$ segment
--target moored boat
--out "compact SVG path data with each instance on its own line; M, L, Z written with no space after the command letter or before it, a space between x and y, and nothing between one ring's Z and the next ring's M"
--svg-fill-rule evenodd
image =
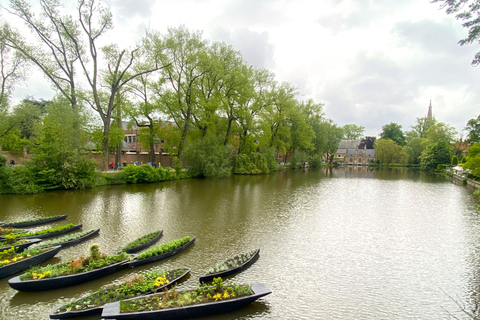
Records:
M60 230L43 233L39 234L36 232L29 233L26 235L22 236L22 234L18 235L20 239L21 238L27 239L32 238L36 238L43 239L57 236L65 234L72 231L77 230L82 228L82 224L77 224L79 225L74 225ZM45 230L39 230L41 231L39 232L43 231Z
M55 256L60 250L60 246L50 248L46 248L46 250L41 253L34 255L25 257L21 259L11 263L5 265L0 267L0 278L4 278L6 277L22 271L34 265L40 264L40 263L45 261Z
M35 245L34 247L43 247L48 246L59 245L63 248L79 243L86 240L91 237L99 233L100 229L91 229L85 231L79 232L69 235L63 236L59 238L51 240L45 241L43 241Z
M11 247L14 246L17 252L21 252L22 251L28 247L34 244L41 242L43 240L36 238L31 238L29 239L21 239L17 242L0 247L0 252L6 250L7 250Z
M2 227L6 227L21 228L35 226L49 223L67 218L67 215L60 215L56 216L48 217L34 219L26 220L15 222L7 223L3 223Z
M50 315L50 319L64 319L95 314L101 314L105 303L109 303L142 295L146 295L161 290L166 287L173 285L184 277L190 272L190 268L181 268L165 272L152 271L138 275L134 274L126 278L126 282L109 286L97 291L54 310ZM150 285L146 285L145 281L149 281ZM163 274L164 277L158 276Z
M254 301L271 293L270 289L265 284L257 283L251 285L252 294L227 299L213 300L208 300L208 302L203 302L195 304L181 306L177 307L154 310L136 311L120 311L125 308L125 303L133 303L139 305L144 301L151 298L155 299L154 295L145 296L126 300L122 302L109 303L105 305L102 314L102 318L107 319L133 319L137 320L158 319L181 319L195 317L208 316L214 314L230 312L254 302ZM177 296L184 292L180 291Z
M128 263L129 267L131 268L146 264L164 259L174 255L183 251L195 242L195 237L186 239L187 237L182 238L168 242L161 246L155 247L139 254L137 257ZM159 254L152 254L151 256L143 258L143 254L148 252L150 250L154 250L159 247L166 246L168 247L171 242L177 241L184 240L189 242L187 242L180 246L175 249L165 252L165 251Z
M249 252L237 255L234 257L218 264L213 268L199 278L200 283L210 281L218 277L223 277L239 272L254 262L260 251L260 249L256 249Z
M159 240L163 233L163 229L158 231L154 232L147 235L143 236L128 244L121 250L127 253L133 253L144 249L150 246Z
M132 257L131 255L124 253L109 256L101 253L98 244L91 244L89 256L80 258L43 267L35 267L31 268L21 275L8 280L8 284L13 288L20 291L43 291L61 288L79 284L100 278L125 268L128 266L128 262Z

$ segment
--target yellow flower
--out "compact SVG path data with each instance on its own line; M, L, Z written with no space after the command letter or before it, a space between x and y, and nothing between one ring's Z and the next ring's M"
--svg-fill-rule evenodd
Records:
M230 296L226 290L223 295L223 299L228 299Z
M215 300L216 301L221 300L222 297L220 293L216 293L213 297Z

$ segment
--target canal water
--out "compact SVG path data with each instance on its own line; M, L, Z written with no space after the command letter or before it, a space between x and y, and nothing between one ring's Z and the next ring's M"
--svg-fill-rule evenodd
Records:
M283 172L259 176L235 176L230 178L187 180L153 184L102 187L94 190L55 192L24 196L0 196L0 220L11 221L51 215L67 214L69 219L52 224L81 223L84 229L100 228L100 234L87 242L62 250L50 263L86 255L90 243L99 243L102 252L112 254L137 237L159 229L165 230L160 243L187 235L196 237L196 243L185 251L167 260L134 269L124 270L102 279L63 289L34 293L18 292L8 286L7 279L0 279L0 319L47 319L51 310L130 273L157 268L166 269L184 266L191 268L191 276L179 285L178 289L195 287L204 271L218 262L251 249L260 248L260 257L251 267L230 279L238 283L264 282L274 293L251 305L232 313L215 316L208 319L446 319L454 316L460 319L469 319L459 310L459 305L470 310L479 300L480 272L480 215L475 209L478 199L472 195L473 190L454 184L447 178L405 169L373 170L349 167L344 169L302 172Z

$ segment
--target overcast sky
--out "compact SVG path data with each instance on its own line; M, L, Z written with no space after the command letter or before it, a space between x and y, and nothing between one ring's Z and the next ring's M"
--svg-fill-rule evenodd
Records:
M350 123L365 126L366 135L378 136L385 124L396 121L405 130L410 130L417 117L425 116L431 99L436 120L453 125L459 131L463 129L467 121L480 113L480 68L470 66L476 51L480 51L480 45L459 46L457 42L466 35L466 31L457 20L426 0L184 0L104 0L110 7L114 16L114 30L110 31L108 39L126 47L140 39L147 27L165 33L167 28L183 25L192 30L201 30L205 40L223 41L241 51L246 61L254 66L271 70L279 81L287 81L298 87L302 99L312 99L325 105L326 116L341 126ZM15 93L17 99L30 95L48 100L52 95L48 82L41 77L32 76L25 86L19 86Z

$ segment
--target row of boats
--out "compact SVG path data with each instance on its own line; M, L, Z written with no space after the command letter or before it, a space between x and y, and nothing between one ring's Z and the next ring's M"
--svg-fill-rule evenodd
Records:
M153 319L159 316L166 319L170 317L176 319L229 311L244 306L272 292L263 284L251 284L251 292L247 294L240 294L226 291L220 288L218 284L221 278L238 272L254 262L258 258L260 249L256 249L236 256L218 264L199 278L203 291L213 290L202 300L196 297L196 302L168 308L162 307L157 310L143 310L136 312L124 312L120 310L120 304L122 300L145 299L153 295L159 300L158 296L169 297L168 292L162 292L188 275L191 270L187 267L167 271L153 280L155 285L143 286L142 290L136 291L129 288L120 288L123 285L131 283L131 279L108 288L112 293L107 293L103 289L54 310L49 317L53 319L62 319L102 312L102 318L109 319ZM195 242L195 238L187 236L141 252L137 255L132 253L151 247L162 235L164 230L160 230L153 234L136 240L133 247L123 248L118 254L125 259L97 268L81 272L51 277L45 272L34 273L34 278L26 279L26 273L9 279L8 284L13 288L20 291L42 291L62 288L97 279L125 268L133 268L170 257L186 249ZM44 252L34 256L26 257L15 262L0 266L0 277L5 277L19 272L49 259L57 254L61 248L85 240L99 232L97 229L54 246L45 248ZM28 227L65 219L65 215L50 218L1 224L0 230L4 232L6 228ZM39 246L44 240L37 238L24 239L28 243L21 247L14 246L15 250L26 250L30 245ZM144 274L134 274L134 278L144 280L152 275ZM7 238L5 233L0 235L0 243ZM128 295L117 293L128 291ZM6 246L0 249L0 254ZM184 296L189 296L187 291Z

